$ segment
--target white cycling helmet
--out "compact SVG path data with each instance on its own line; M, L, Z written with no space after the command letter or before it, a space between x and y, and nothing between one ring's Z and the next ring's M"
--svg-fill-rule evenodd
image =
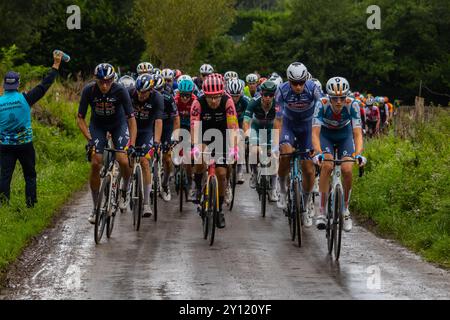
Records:
M188 75L181 75L177 80L178 84L179 83L184 80L188 80L193 81L192 77Z
M225 73L224 76L225 81L227 81L233 79L239 79L239 77L237 73L238 72L233 71L229 71Z
M341 77L334 77L330 79L329 79L326 85L326 90L329 96L334 96L338 97L347 96L350 90L350 86L348 82L345 78Z
M153 65L151 63L147 62L141 62L137 67L137 71L138 75L146 73L152 73L153 71Z
M122 85L127 89L134 88L135 86L135 81L131 76L125 75L126 76L122 76L118 81L118 83Z
M273 75L269 78L269 82L270 81L274 82L277 86L277 87L281 85L283 82L283 78L282 78L277 74L271 74Z
M322 85L320 81L318 79L312 78L311 81L313 81L320 90L322 91Z
M375 98L373 96L369 96L369 98L368 96L365 102L366 106L373 106L375 102Z
M203 64L200 68L200 74L205 75L209 75L215 72L214 71L214 70L212 66L208 64Z
M253 74L248 74L246 77L246 82L252 84L254 84L258 82L258 77L257 75L252 73Z
M239 95L243 93L244 87L243 83L238 79L234 79L234 78L227 81L226 90L230 95Z
M161 73L161 74L164 79L169 79L173 80L175 75L174 71L170 69L163 69Z
M306 66L299 62L294 62L288 67L287 72L287 78L291 81L306 81L308 76L308 71L306 67Z

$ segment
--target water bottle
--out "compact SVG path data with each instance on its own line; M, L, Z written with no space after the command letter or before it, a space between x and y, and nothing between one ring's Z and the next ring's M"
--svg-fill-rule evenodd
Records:
M62 60L67 63L68 62L70 61L70 56L60 50L54 50L53 54L54 52L54 54L58 53L62 53L63 55Z

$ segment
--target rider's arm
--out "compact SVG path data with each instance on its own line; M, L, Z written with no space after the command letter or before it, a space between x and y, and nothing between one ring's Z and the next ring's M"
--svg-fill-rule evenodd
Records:
M163 96L158 92L155 91L154 93L152 106L153 104L155 107L155 124L154 141L157 145L161 142L162 128L163 125L162 120L164 109L164 105L165 101Z
M195 144L202 141L198 139L201 133L199 131L201 123L201 106L198 100L195 100L192 105L191 108L190 120L191 124L191 131L190 129L191 135L191 144Z
M226 109L226 115L227 127L232 133L230 137L232 142L231 145L233 146L237 146L238 144L239 131L239 127L235 105L232 99L230 97L227 102L225 107Z
M323 119L324 109L323 105L321 101L317 102L316 102L312 128L312 142L313 148L316 152L316 154L321 154L322 152L320 141L320 137L321 127L323 124Z
M350 109L351 117L352 121L353 135L355 146L355 152L358 156L362 153L363 149L363 140L362 127L361 116L360 112L359 105L358 103L354 102L351 107Z
M89 103L89 98L90 94L92 91L92 85L87 85L82 92L81 98L78 111L77 124L84 137L89 141L93 138L92 137L89 131L88 126L85 119L86 116Z
M273 143L274 146L278 146L279 144L280 139L280 135L283 123L282 118L283 120L283 115L284 99L282 94L281 87L279 87L276 92L275 100L276 116L273 128L274 128Z
M253 99L248 105L244 113L243 130L245 135L248 136L250 135L250 132L247 131L250 129L250 123L253 117L254 113L254 109L255 103Z

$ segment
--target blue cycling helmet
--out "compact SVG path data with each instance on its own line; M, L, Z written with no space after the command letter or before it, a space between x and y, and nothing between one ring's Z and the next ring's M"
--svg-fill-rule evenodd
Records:
M149 74L142 74L137 78L136 83L136 90L140 92L145 92L151 90L154 86L154 82L153 77Z
M114 78L116 74L114 68L111 64L107 63L100 63L95 69L94 74L97 79L102 80L107 80L114 79Z
M194 82L191 80L185 79L178 83L178 90L182 93L192 93L194 89Z

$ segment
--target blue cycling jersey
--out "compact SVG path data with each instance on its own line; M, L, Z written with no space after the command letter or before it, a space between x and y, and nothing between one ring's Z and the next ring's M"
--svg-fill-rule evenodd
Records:
M0 99L0 144L5 145L16 145L28 143L32 141L33 135L31 124L31 117L30 106L22 93L15 91L6 91L4 95Z
M279 111L277 113L277 118L286 118L295 124L310 121L313 117L316 103L321 100L321 95L319 87L312 81L308 80L305 84L303 92L299 94L297 94L293 91L289 82L286 82L279 86L276 93L276 103Z
M335 130L339 130L349 125L350 125L354 128L362 128L359 104L357 100L349 98L346 99L345 104L339 113L334 112L329 98L325 97L316 103L315 113L313 121L313 127L319 127L323 126L329 129Z

